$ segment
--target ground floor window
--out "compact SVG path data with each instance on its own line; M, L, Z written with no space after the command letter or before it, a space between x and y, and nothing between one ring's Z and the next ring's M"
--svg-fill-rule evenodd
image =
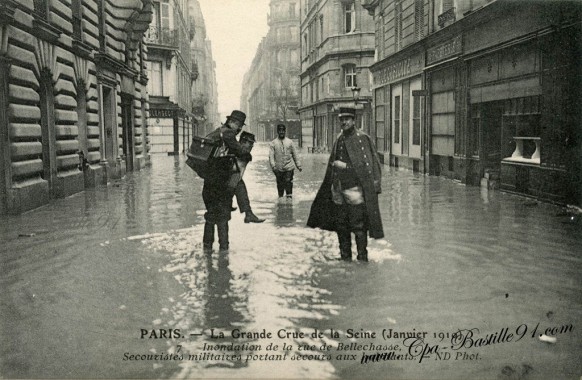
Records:
M510 157L515 150L516 144L514 137L523 138L535 138L540 137L541 127L540 96L532 96L505 100L503 108L503 130L502 134L503 138L502 144L504 157ZM523 139L523 149L522 153L524 158L530 158L536 150L536 146L535 139Z

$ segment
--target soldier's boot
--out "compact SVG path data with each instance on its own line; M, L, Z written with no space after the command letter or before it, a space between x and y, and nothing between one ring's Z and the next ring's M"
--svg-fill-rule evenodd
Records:
M351 247L352 249L351 238L351 234L352 233L343 231L341 232L337 232L340 249L340 259L344 261L351 261L352 259L352 252Z
M228 223L226 220L225 222L221 222L217 223L218 237L219 245L219 249L224 251L229 249L229 228Z
M357 248L357 260L359 261L368 262L368 256L367 245L368 241L367 236L367 231L356 231L355 233L355 237Z
M214 241L214 233L215 235L214 228L214 223L211 223L207 221L204 226L203 245L203 249L206 250L212 250L212 246Z

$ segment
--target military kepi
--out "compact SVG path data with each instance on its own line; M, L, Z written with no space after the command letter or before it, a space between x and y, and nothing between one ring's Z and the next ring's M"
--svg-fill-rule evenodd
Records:
M245 125L246 115L244 112L237 110L233 110L230 116L227 116L227 120L230 119L237 120L237 121L241 122L242 125Z
M339 113L338 117L350 117L355 118L356 114L356 112L355 108L351 107L341 107L339 111Z

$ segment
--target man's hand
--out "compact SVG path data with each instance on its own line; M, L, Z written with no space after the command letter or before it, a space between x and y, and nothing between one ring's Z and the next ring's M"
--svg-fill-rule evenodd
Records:
M339 160L335 160L332 164L332 166L337 168L340 169L345 169L347 168L347 164L344 162Z

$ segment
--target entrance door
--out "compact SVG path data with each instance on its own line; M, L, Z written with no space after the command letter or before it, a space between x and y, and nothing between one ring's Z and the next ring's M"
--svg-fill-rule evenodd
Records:
M402 155L402 89L402 85L395 85L392 89L392 118L391 122L392 126L392 134L391 149L394 155Z
M495 171L499 171L502 157L501 140L503 102L499 101L483 103L481 110L482 145L482 153L483 169L485 170L490 169Z
M422 97L412 95L414 90L421 90L422 85L420 78L418 78L410 82L410 90L411 112L409 112L409 157L421 158L421 134L422 128L421 124L422 118L421 119L422 111Z
M115 98L113 89L109 87L103 86L103 114L105 137L105 150L104 154L106 159L110 166L114 167L118 149L117 144L117 140L115 124Z
M122 148L126 163L126 171L133 171L134 151L134 138L132 110L133 104L132 102L133 98L130 94L121 94L122 130Z
M44 69L41 75L40 88L41 132L43 172L41 176L48 184L50 197L55 199L56 195L57 167L56 150L55 122L54 101L54 91L52 83L52 76L51 72Z

